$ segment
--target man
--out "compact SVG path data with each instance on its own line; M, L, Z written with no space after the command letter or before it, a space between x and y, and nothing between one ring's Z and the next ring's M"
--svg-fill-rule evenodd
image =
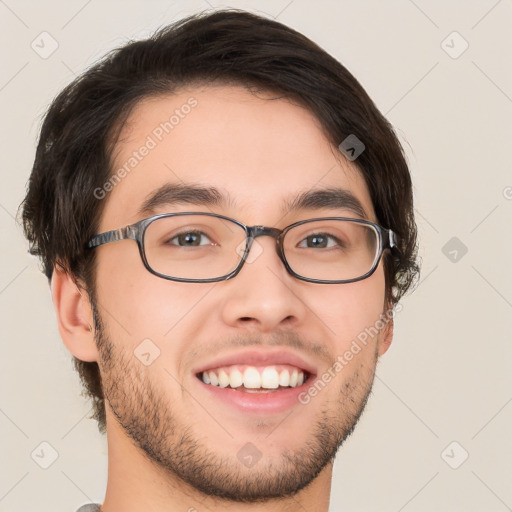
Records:
M305 37L279 23L241 11L229 10L193 16L164 29L148 40L135 42L115 51L67 87L54 101L45 117L23 211L24 228L34 254L40 255L49 279L60 332L92 401L100 432L107 434L109 462L107 490L101 509L89 504L86 510L117 511L328 511L333 461L338 448L352 432L367 402L379 357L390 347L393 329L392 309L416 277L416 236L410 175L397 136L354 77L338 62Z

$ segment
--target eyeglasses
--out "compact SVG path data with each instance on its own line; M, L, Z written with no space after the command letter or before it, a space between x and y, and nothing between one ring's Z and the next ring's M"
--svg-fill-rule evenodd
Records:
M153 274L165 279L184 282L211 282L227 280L237 275L248 258L254 240L262 235L276 238L276 250L287 270L291 275L303 281L328 284L353 282L367 278L374 273L385 249L396 247L396 236L393 231L366 220L340 217L314 218L293 223L282 230L263 226L248 226L236 220L219 214L200 212L181 212L155 215L123 228L95 235L86 243L86 248L92 249L105 244L131 238L137 242L141 258L147 270Z

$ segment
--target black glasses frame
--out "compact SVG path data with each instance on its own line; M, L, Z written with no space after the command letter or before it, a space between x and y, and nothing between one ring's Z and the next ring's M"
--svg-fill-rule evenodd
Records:
M369 277L374 273L382 257L383 252L387 249L394 249L397 245L397 238L394 232L370 221L359 219L340 217L323 217L304 220L293 223L281 230L276 228L261 226L248 226L234 219L218 214L207 212L179 212L177 213L167 213L155 215L123 228L106 232L93 236L86 244L86 249L93 249L102 245L126 239L131 239L137 242L140 255L146 269L151 273L159 277L169 280L183 282L215 282L227 280L236 276L242 268L250 251L254 239L263 236L270 236L276 239L276 251L288 272L297 279L308 282L324 284L341 284L359 281ZM151 268L146 258L144 241L146 231L150 224L158 219L175 216L185 216L187 215L206 215L222 219L235 224L243 229L246 234L246 247L239 263L233 271L221 277L204 279L192 279L173 277L158 272ZM289 230L296 226L320 220L341 220L370 226L376 231L378 240L378 247L374 261L370 270L362 276L345 280L323 280L308 278L297 273L291 268L285 256L282 241Z

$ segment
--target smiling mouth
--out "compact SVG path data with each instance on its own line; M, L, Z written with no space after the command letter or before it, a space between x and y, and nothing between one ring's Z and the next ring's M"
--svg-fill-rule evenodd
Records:
M271 393L301 386L311 378L311 374L304 370L290 365L253 366L247 365L233 365L225 367L217 368L200 372L195 376L205 384L217 387L231 389L242 392L249 393Z

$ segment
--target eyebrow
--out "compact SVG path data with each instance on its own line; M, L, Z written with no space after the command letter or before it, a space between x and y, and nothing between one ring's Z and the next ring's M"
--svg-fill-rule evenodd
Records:
M349 190L340 188L326 188L324 189L316 189L307 191L300 194L296 197L286 202L284 206L283 213L289 213L301 210L312 210L325 208L336 209L344 209L349 211L361 218L366 219L367 215L361 202Z
M139 216L152 214L160 207L181 204L200 206L231 207L236 205L236 201L227 192L223 192L214 187L192 184L176 183L178 184L166 183L151 193L145 200L137 212ZM318 210L323 208L347 210L358 217L366 219L367 215L360 201L347 189L331 187L329 188L308 190L294 197L285 200L281 211L283 215L302 210Z
M157 208L164 206L171 206L177 204L187 204L199 206L213 206L224 207L233 203L229 195L222 192L214 187L208 187L192 184L176 184L166 183L151 193L142 204L138 211L138 215L145 215L154 213Z

